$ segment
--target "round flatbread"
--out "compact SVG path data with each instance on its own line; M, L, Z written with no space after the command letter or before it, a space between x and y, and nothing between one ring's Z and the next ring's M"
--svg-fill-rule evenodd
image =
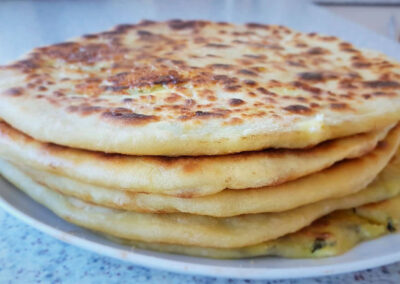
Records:
M337 198L352 194L366 187L382 170L388 163L398 148L400 140L400 125L391 131L387 138L380 143L377 148L366 155L356 159L346 160L320 172L277 186L264 187L255 189L235 190L227 190L208 196L193 198L184 198L153 194L128 192L96 186L47 172L36 170L27 166L17 165L21 170L37 182L61 193L70 196L95 204L113 208L139 212L168 213L179 212L220 217L226 217L253 213L280 212L327 199Z
M374 149L379 141L386 137L390 127L369 133L357 135L325 142L309 149L293 150L267 150L259 152L244 153L221 156L183 157L175 158L134 156L109 154L71 148L40 142L14 129L4 122L0 122L0 157L40 170L71 178L81 182L109 188L137 192L142 192L185 197L203 196L217 193L225 189L243 189L277 185L324 169L338 161L362 156Z
M24 59L0 68L0 116L14 127L39 140L77 148L135 155L215 155L270 148L303 148L330 139L378 129L400 120L400 65L381 54L361 50L334 37L300 33L284 27L255 24L239 25L201 21L186 21L174 20L166 22L145 21L135 25L122 25L103 33L88 35L72 41L35 49Z
M336 256L346 252L361 242L373 239L394 231L388 230L387 224L375 222L357 215L353 210L343 210L334 212L322 218L317 220L310 225L297 232L281 237L277 239L250 246L239 248L216 248L189 246L166 244L141 242L126 240L105 235L105 237L118 243L138 248L170 253L221 259L235 259L265 256L278 256L288 258L318 258ZM380 214L383 212L379 211L374 214Z
M316 258L336 256L346 252L361 242L373 239L389 233L399 232L400 216L400 195L394 197L377 203L369 204L349 210L337 211L317 220L310 225L297 232L281 237L277 239L254 245L241 248L231 248L227 249L217 248L210 248L154 243L139 242L121 239L106 235L105 236L113 241L139 248L171 253L212 258L234 259L239 258L245 258L261 256L279 256L287 258ZM393 176L390 180L398 188L400 187L399 180ZM400 174L400 168L397 168L397 174ZM394 170L393 166L386 169Z
M0 171L3 176L38 202L44 205L61 217L71 222L90 229L121 238L138 241L218 248L233 248L249 246L276 239L282 236L299 230L309 225L315 220L336 210L346 209L384 200L400 193L399 179L400 167L400 155L397 155L386 168L390 168L390 173L397 171L396 175L386 174L385 170L365 189L357 193L345 197L323 201L284 212L276 213L251 214L225 218L218 218L179 213L165 214L138 213L112 209L93 205L74 198L65 196L37 183L11 164L3 160L0 161Z

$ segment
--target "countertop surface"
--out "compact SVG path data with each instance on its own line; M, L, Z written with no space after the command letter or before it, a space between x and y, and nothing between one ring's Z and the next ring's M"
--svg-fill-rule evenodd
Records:
M359 26L337 18L325 10L313 7L303 1L253 1L249 0L235 1L219 1L207 0L190 2L190 8L184 0L168 1L104 1L45 1L0 1L0 65L11 61L36 46L53 43L85 33L99 31L121 22L134 22L143 18L154 19L181 18L199 18L240 22L248 21L283 24L305 31L314 31L337 35L360 46L379 49L400 60L400 47L385 37L371 33ZM222 279L183 275L145 268L90 252L65 244L30 227L0 209L0 283L192 283L362 283L400 283L400 263L359 272L335 276L296 280L259 281Z

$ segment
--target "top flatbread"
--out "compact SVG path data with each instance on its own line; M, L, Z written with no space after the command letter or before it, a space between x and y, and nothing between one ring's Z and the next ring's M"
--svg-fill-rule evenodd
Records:
M255 24L237 25L199 21L185 21L173 20L166 22L145 21L135 25L121 25L110 31L86 36L73 41L36 49L24 59L0 68L0 116L14 127L40 140L77 148L138 155L214 155L261 149L270 147L301 148L329 139L374 130L400 120L400 69L398 64L377 53L358 50L350 44L333 37L299 33L284 27Z

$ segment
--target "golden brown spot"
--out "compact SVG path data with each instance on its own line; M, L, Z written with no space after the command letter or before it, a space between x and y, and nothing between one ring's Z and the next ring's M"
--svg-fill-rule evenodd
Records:
M172 93L171 95L167 97L164 101L168 103L173 103L183 98L179 95L175 93Z
M372 66L373 65L369 62L363 62L359 61L357 62L353 62L352 65L353 67L362 69L364 68L368 68Z
M229 125L237 125L243 123L243 120L242 119L237 117L232 117L234 118L230 119L228 123L225 124Z
M182 168L184 172L189 174L194 172L200 170L200 168L199 163L196 162L191 159L185 159Z
M331 103L330 106L332 109L337 110L343 110L347 108L348 108L347 104L343 103Z

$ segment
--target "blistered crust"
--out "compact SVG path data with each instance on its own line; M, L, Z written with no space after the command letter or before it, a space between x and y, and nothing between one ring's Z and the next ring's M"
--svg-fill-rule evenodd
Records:
M14 126L35 137L70 146L106 151L134 154L185 155L210 154L220 154L271 147L305 147L330 138L357 133L357 129L350 131L321 130L327 124L343 125L345 117L354 118L371 115L373 101L391 103L391 110L381 110L374 115L379 119L389 111L392 117L375 126L371 125L359 131L366 131L399 120L400 114L400 66L381 55L358 50L354 46L335 37L299 33L286 27L251 23L239 26L224 23L173 20L165 22L144 21L134 25L120 25L109 31L84 36L76 40L35 49L24 59L0 68L0 72L10 72L21 77L14 83L0 83L0 97L8 103L0 106L21 105L27 100L46 109L57 110L51 116L73 117L74 123L91 120L90 126L100 125L99 132L103 127L128 129L132 136L141 137L153 132L155 140L166 132L172 138L165 138L164 144L173 144L179 134L188 137L186 144L197 140L192 149L184 148L181 141L176 147L170 145L163 150L161 145L153 145L154 153L150 153L135 142L132 146L108 145L112 142L90 141L68 142L66 138L52 138L60 135L30 133L14 115L0 110L1 115ZM285 135L268 142L270 135L278 135L297 132L293 139L306 139L302 142L283 142ZM237 139L237 145L226 150L222 145L226 139ZM241 139L247 139L254 136L261 136L257 142L240 144ZM321 119L322 114L324 120L315 127L306 123ZM219 128L223 133L218 138L212 137ZM320 137L306 137L315 130ZM201 150L201 144L211 143Z

